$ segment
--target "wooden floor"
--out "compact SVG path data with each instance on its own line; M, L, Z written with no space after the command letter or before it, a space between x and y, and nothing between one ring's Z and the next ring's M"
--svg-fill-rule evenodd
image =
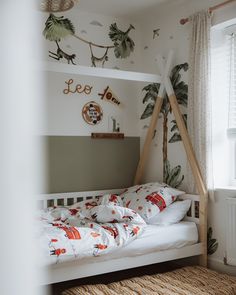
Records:
M176 269L180 267L179 265L172 262L168 262L164 263L161 263L155 264L148 266L130 269L117 272L110 273L81 279L54 284L50 286L50 290L49 294L52 295L61 295L61 292L72 287L87 284L106 283L104 284L109 283L121 280L139 276L152 274L157 273L161 273L169 271Z

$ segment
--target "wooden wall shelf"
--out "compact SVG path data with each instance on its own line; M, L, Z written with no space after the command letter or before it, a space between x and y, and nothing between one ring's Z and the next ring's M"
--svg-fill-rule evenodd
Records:
M48 71L61 73L74 74L88 76L93 76L103 78L113 79L117 79L133 81L153 83L160 83L161 81L161 77L160 75L145 73L136 72L120 70L113 69L99 68L85 66L75 65L70 65L62 63L52 62L42 62L40 68L45 71Z
M96 139L124 139L124 133L91 133L91 138Z

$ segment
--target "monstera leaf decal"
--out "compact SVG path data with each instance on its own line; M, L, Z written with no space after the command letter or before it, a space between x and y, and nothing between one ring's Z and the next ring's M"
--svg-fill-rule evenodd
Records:
M127 58L134 50L135 44L133 40L128 36L129 32L133 29L135 29L133 25L130 25L127 31L125 32L122 31L118 28L116 23L112 24L111 23L109 35L110 38L113 42L115 47L114 51L116 58Z
M183 174L180 178L181 170L181 166L179 165L171 169L170 164L168 160L166 160L164 166L165 164L164 171L165 175L164 176L165 182L172 187L177 188L181 185L184 179L184 175Z
M218 247L218 243L216 239L214 238L212 238L213 231L211 227L209 227L207 234L207 254L210 255L214 254L217 251Z

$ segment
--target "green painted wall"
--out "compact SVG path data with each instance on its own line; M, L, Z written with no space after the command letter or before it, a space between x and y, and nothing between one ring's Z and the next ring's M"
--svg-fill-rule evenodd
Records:
M127 137L123 140L111 139L92 139L86 136L45 136L45 141L47 160L47 188L45 193L50 193L69 192L106 189L119 188L127 187L132 185L138 163L140 152L140 137Z

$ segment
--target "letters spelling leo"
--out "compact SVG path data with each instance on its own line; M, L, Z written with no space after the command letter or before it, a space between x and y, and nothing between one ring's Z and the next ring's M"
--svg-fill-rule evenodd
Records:
M89 95L91 92L93 87L88 85L82 86L81 84L77 84L75 87L75 90L72 90L70 87L71 83L72 85L74 81L73 79L69 79L69 80L64 82L67 84L67 88L63 90L63 93L66 94L72 93L76 93L76 92L80 94L85 93L87 95Z

